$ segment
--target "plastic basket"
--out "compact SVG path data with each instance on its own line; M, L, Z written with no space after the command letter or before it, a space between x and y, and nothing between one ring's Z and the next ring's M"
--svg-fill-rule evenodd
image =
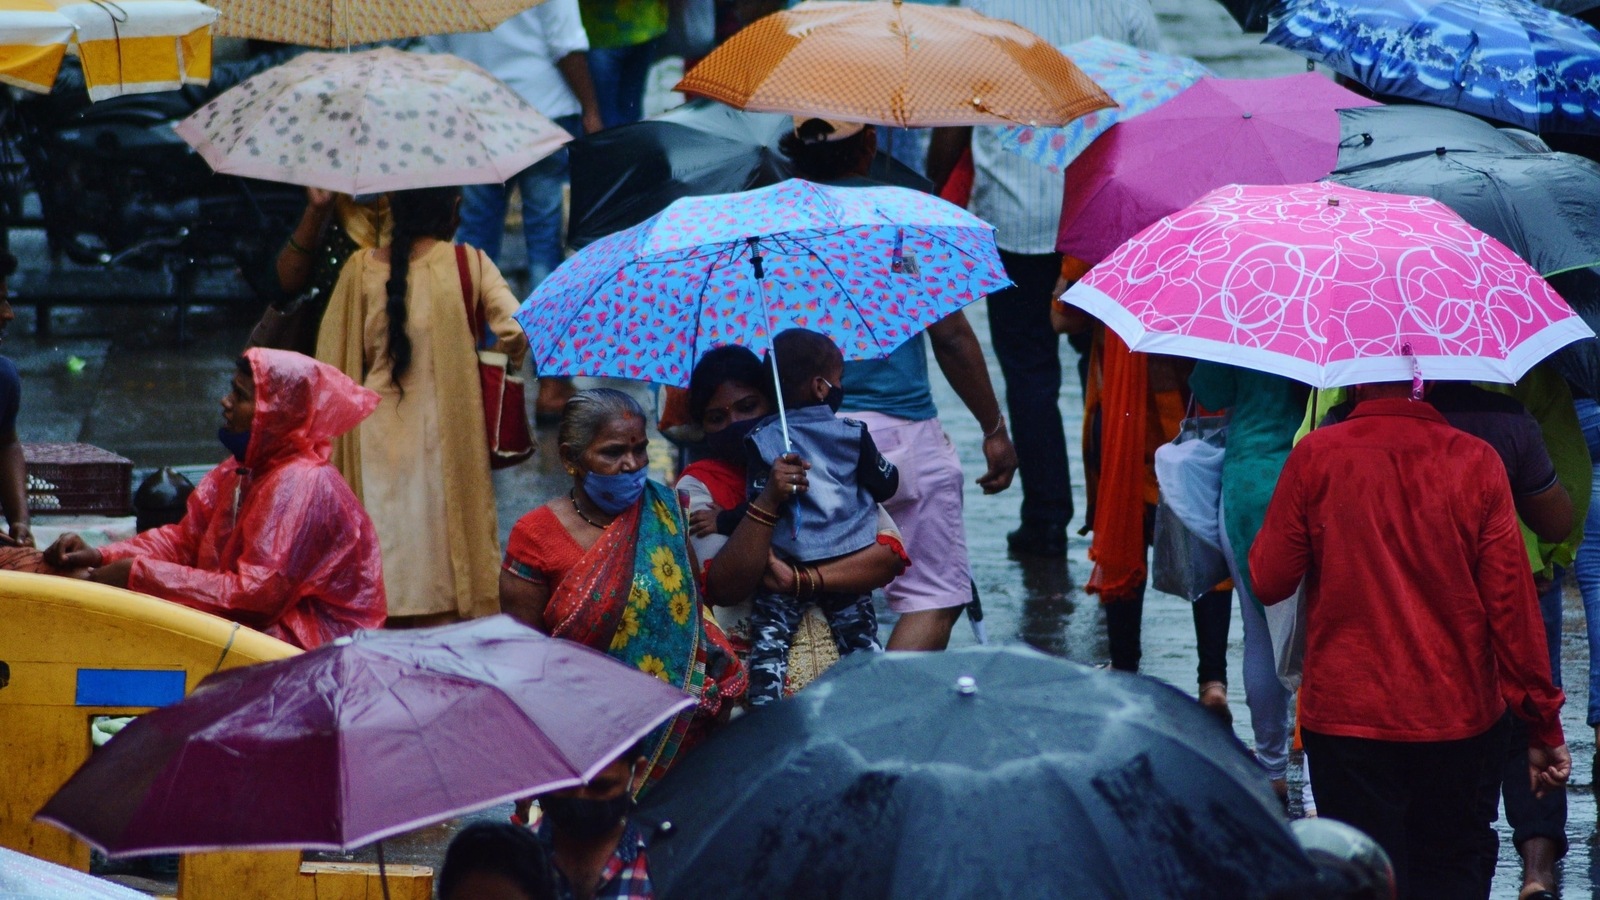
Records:
M127 459L97 447L81 443L24 443L23 451L26 464L28 504L31 514L62 514L122 516L131 514L132 462Z

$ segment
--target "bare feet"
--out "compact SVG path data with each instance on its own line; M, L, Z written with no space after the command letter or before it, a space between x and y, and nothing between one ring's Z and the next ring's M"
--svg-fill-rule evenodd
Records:
M1226 682L1218 681L1209 681L1200 685L1198 692L1198 701L1201 706L1214 715L1225 725L1232 726L1232 715L1228 705Z

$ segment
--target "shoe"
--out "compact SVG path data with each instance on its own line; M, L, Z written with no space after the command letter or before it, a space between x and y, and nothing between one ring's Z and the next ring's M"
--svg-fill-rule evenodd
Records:
M1272 779L1270 783L1271 789L1278 799L1286 816L1289 814L1289 791L1288 784L1286 779L1281 778L1279 779Z
M1215 716L1226 726L1232 727L1233 719L1227 700L1227 686L1225 682L1219 681L1210 681L1199 686L1198 701L1200 705Z
M577 390L570 379L562 378L542 378L538 380L539 391L535 405L535 424L545 425L556 424L561 420L567 400L576 394Z
M1541 889L1536 891L1519 895L1519 900L1558 900L1558 895L1552 891L1545 889Z
M1065 527L1023 523L1021 527L1007 534L1007 542L1009 550L1012 554L1048 558L1064 558L1066 554L1066 542Z

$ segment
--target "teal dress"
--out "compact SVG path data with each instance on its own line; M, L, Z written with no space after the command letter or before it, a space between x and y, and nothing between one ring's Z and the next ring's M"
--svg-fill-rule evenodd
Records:
M1303 384L1281 376L1223 364L1198 361L1188 381L1196 401L1207 410L1230 410L1226 450L1221 473L1225 528L1247 596L1254 600L1255 595L1249 584L1248 556L1305 412L1307 389Z

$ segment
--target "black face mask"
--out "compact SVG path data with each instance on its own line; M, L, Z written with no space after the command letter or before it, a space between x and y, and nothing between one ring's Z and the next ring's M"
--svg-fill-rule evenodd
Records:
M829 384L829 391L825 396L823 401L834 413L838 413L842 405L845 395L842 386L830 384L824 378L824 382Z
M629 788L610 800L600 801L571 797L545 797L540 799L540 807L554 829L563 835L579 841L593 840L605 835L618 826L633 807L631 783Z
M715 457L735 463L744 459L744 439L761 420L760 416L731 422L720 431L705 434L705 443L707 448Z

